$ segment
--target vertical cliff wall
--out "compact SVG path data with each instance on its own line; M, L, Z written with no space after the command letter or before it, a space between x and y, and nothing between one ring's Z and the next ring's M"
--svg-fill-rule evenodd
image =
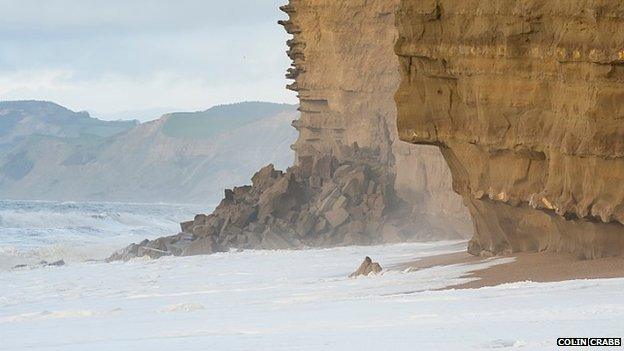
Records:
M289 20L281 22L293 37L288 43L293 64L287 76L296 81L288 87L297 92L300 99L301 118L292 124L299 132L299 138L293 146L299 165L325 154L333 154L340 158L341 147L357 142L361 146L379 150L381 163L395 174L394 187L398 195L412 206L410 217L417 218L422 227L413 229L427 231L438 237L462 237L472 232L466 209L457 195L452 192L450 173L439 151L433 147L409 145L398 140L396 125L396 109L394 95L400 79L398 60L393 49L397 34L394 20L398 0L350 1L320 0L292 0L281 9L289 15Z
M452 170L454 189L462 195L473 217L476 233L470 247L470 252L491 251L549 250L571 252L585 258L619 255L624 252L624 37L624 3L614 0L592 1L544 1L400 0L397 22L399 37L395 48L401 64L401 84L396 96L400 139L413 143L438 145Z

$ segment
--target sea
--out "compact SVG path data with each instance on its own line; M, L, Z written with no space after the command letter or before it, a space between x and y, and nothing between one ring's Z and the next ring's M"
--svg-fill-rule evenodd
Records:
M476 264L457 264L420 269L404 269L403 263L437 255L465 251L466 242L437 242L295 250L232 250L211 255L187 257L139 258L124 262L105 263L101 260L129 243L178 232L179 222L211 209L184 205L0 201L0 351L33 350L49 351L194 350L358 350L555 350L557 337L621 337L624 323L624 279L597 279L550 283L522 282L478 289L453 289L449 287L472 280L471 271L509 262L510 258L492 258ZM348 276L368 255L385 268L380 275L354 278ZM64 266L42 266L39 261L65 261Z
M178 233L180 229L179 223L193 218L196 213L210 213L212 206L165 204L113 203L107 202L65 202L0 200L0 270L10 269L17 265L36 265L43 261L50 263L60 260L70 263L104 259L130 243Z

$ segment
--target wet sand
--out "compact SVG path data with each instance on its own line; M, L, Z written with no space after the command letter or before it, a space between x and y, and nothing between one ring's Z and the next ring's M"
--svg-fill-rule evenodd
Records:
M543 282L554 282L578 279L616 278L624 276L624 257L618 257L590 260L580 260L569 254L555 253L521 253L487 259L473 256L465 252L455 253L433 256L405 263L391 268L402 270L409 268L420 269L425 269L437 266L458 265L475 265L490 260L504 257L509 258L514 258L513 262L503 263L480 270L475 266L475 270L465 276L479 279L463 284L448 287L444 289L460 289L477 288L524 281Z

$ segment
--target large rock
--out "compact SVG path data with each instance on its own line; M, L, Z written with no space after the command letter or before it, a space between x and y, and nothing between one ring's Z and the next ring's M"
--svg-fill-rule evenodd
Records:
M371 258L367 256L355 272L351 273L348 277L368 276L372 274L378 274L382 272L382 268L380 264L376 262L374 262Z
M218 252L219 250L213 237L200 237L193 240L182 250L181 255L186 256L202 255L204 254Z
M343 224L348 219L349 215L349 213L343 208L339 208L335 209L325 213L325 217L329 223L333 228L336 228Z
M259 171L253 175L252 180L252 186L260 191L263 191L273 185L277 179L280 179L283 173L283 172L274 169L274 165L271 164L264 167Z
M258 204L258 217L263 220L272 216L282 218L299 204L303 197L299 184L289 176L283 176L271 186L265 190L261 192Z

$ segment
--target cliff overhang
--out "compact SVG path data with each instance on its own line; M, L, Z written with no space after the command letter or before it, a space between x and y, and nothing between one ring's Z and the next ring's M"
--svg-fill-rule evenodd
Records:
M624 248L624 88L624 4L615 0L590 3L579 1L540 1L534 0L487 2L443 0L419 1L401 0L397 14L398 38L394 49L401 63L401 82L396 94L399 138L410 143L438 145L451 169L454 188L463 198L473 218L476 233L468 249L477 255L482 250L498 253L509 251L556 251L571 252L582 258L596 258L624 254Z

